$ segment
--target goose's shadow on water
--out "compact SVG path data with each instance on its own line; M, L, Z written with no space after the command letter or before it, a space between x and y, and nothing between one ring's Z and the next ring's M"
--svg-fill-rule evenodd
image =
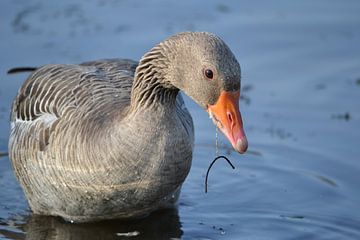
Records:
M86 223L76 224L65 222L59 218L47 216L32 215L25 217L25 222L16 224L18 229L26 234L20 233L16 233L12 231L0 230L0 235L3 235L8 238L15 239L40 240L54 240L58 239L64 240L69 239L84 240L101 239L105 240L114 239L136 239L174 239L181 238L182 234L181 226L177 209L165 209L156 212L145 218L128 221L114 220L91 223Z

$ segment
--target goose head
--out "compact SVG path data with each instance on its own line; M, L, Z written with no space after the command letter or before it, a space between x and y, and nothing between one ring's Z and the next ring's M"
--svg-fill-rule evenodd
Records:
M152 59L158 67L157 71L161 72L163 86L168 88L179 89L189 96L200 106L207 111L214 123L228 139L236 151L243 154L247 149L248 145L239 108L240 88L241 73L240 66L234 55L226 44L217 36L213 34L204 32L185 32L173 36L162 42L145 55L139 65L145 65L148 60ZM157 56L155 61L154 56Z

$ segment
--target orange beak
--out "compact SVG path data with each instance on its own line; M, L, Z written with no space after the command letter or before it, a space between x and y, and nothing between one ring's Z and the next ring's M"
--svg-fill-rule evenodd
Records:
M232 145L234 149L240 153L246 152L248 145L247 139L243 128L243 124L241 116L239 109L239 103L240 91L232 92L222 91L218 100L214 105L209 105L207 110L214 123L224 134L228 139Z

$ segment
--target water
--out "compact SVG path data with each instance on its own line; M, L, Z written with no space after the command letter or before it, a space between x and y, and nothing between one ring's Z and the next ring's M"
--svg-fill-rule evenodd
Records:
M48 63L72 63L101 58L121 57L139 59L144 52L169 35L183 30L202 30L216 33L226 41L240 62L243 76L241 110L250 147L247 155L239 155L232 151L229 143L219 134L219 154L228 156L237 169L231 169L225 161L217 161L209 174L209 193L204 194L204 180L207 167L214 157L215 128L205 112L187 98L186 103L193 116L196 130L196 142L192 169L184 185L178 208L154 213L147 218L129 222L115 221L87 224L70 224L56 218L31 215L21 190L14 177L7 157L0 157L0 238L9 239L240 239L360 239L360 158L360 3L356 1L284 1L114 1L110 0L74 1L47 1L3 0L0 5L0 152L7 151L9 105L27 74L7 76L6 70L15 66L37 66Z

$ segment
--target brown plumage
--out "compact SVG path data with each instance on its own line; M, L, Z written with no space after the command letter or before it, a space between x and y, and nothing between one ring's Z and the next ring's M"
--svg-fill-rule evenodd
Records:
M139 64L135 61L123 59L113 59L88 62L77 65L46 65L33 72L20 89L12 107L9 152L17 178L23 188L33 213L60 216L68 220L79 221L91 221L105 219L135 217L145 215L155 210L172 204L177 200L181 186L190 170L194 140L193 122L178 92L182 90L204 108L216 103L222 91L238 91L240 87L240 69L238 63L225 43L214 35L207 33L181 33L162 42L156 46L141 59ZM203 66L209 63L216 71L218 79L209 82L203 75Z

